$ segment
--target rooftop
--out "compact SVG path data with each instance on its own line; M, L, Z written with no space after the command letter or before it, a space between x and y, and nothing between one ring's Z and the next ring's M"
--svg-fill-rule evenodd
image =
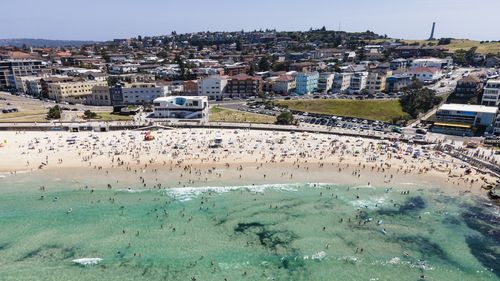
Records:
M472 112L489 113L496 114L498 110L498 108L496 107L492 107L480 105L457 104L444 104L438 108L440 109L438 110L460 111Z

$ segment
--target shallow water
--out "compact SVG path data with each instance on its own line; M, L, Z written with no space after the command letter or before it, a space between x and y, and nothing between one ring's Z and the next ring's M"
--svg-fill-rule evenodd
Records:
M352 187L329 184L307 184L215 187L159 190L121 189L82 189L82 182L24 176L3 178L0 194L0 280L195 280L273 280L418 280L422 275L428 280L500 280L500 235L498 208L487 208L480 199L468 196L450 197L435 188L428 187L402 194L408 187L389 189L382 187ZM99 265L81 266L71 261L80 258L103 258ZM45 192L38 191L41 181L54 188Z

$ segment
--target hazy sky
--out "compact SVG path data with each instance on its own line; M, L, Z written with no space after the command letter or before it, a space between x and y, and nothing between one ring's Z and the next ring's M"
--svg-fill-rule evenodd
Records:
M2 15L0 19L0 38L27 38L105 40L133 37L140 35L160 35L169 34L173 30L178 32L251 30L256 29L275 28L279 30L306 30L311 27L318 28L324 25L329 29L337 30L340 22L342 31L361 31L370 30L396 38L427 39L433 21L438 22L435 37L466 38L484 40L500 40L500 0L77 0L0 0Z

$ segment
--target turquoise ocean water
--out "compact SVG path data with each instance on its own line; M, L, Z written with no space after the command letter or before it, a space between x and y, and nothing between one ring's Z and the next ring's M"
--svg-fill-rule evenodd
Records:
M109 189L82 188L82 183L26 176L2 177L0 196L0 280L367 280L500 280L500 233L498 208L486 206L483 200L469 195L450 197L435 187L360 187L329 184L285 184L249 186L232 186L142 190L134 186ZM97 265L85 266L72 262L81 258L102 258ZM52 187L44 192L38 190L41 185Z

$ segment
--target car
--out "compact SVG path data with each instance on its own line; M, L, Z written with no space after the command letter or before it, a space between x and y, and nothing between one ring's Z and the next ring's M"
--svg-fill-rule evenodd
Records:
M419 128L419 129L416 130L416 133L422 135L424 135L428 132L424 129Z

